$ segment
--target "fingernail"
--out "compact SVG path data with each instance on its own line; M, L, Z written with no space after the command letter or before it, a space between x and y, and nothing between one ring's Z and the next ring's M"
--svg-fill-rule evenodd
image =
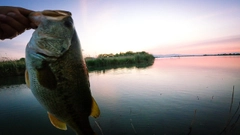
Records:
M0 14L0 19L5 19L7 17L3 14Z
M14 12L10 12L6 14L9 16L15 16L16 14Z

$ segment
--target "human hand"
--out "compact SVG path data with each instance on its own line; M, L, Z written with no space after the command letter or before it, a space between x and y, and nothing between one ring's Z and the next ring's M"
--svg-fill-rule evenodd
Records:
M0 6L0 39L2 40L7 39L11 39L22 33L27 29L27 30L33 28L33 29L37 27L33 22L32 24L28 18L28 15L33 11L26 9L18 7Z

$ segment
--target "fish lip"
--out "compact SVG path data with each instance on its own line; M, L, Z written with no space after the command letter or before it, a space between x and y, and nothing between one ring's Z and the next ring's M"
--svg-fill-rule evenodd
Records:
M42 14L45 16L57 17L62 16L71 16L72 15L71 12L63 10L46 10L42 11Z
M34 11L29 14L28 17L32 23L33 23L37 26L38 26L43 22L41 21L47 19L54 20L62 20L64 18L72 15L71 12L63 10L45 10L43 11Z
M40 52L35 53L42 56L49 61L55 61L59 58L55 56L50 56Z

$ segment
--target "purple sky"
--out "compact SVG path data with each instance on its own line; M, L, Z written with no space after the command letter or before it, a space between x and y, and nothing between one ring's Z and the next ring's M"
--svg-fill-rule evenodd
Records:
M226 53L233 52L240 52L240 0L234 0L223 1L215 0L203 0L199 1L187 0L73 0L69 1L65 0L60 1L56 0L43 0L39 1L25 0L9 0L5 1L1 1L1 5L12 6L18 6L38 11L48 9L55 10L53 9L67 10L72 12L75 25L77 31L82 45L84 56L96 56L103 53L116 53L130 51L147 51L154 54L169 54L173 53L184 54ZM31 37L33 30L29 30L16 38L9 40L0 41L0 57L20 58L24 56L25 47Z

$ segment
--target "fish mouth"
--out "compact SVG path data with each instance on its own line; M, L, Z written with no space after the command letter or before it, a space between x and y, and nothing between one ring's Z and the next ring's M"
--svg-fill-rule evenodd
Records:
M42 10L42 15L52 17L56 17L56 18L64 16L71 16L71 12L62 10L44 10L43 12Z
M38 26L45 17L45 19L54 20L60 20L64 19L64 18L72 15L71 12L62 10L45 10L41 12L40 11L32 12L30 13L29 18L31 21L32 22Z
M40 52L35 53L39 56L40 56L49 61L55 61L59 58L56 56L50 56Z

